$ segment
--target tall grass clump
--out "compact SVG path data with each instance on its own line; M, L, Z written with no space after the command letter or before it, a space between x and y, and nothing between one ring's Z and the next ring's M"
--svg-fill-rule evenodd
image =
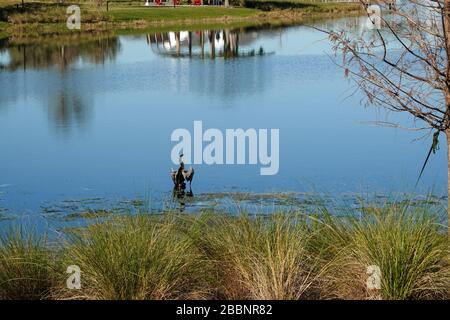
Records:
M117 217L111 220L94 224L73 236L66 249L66 264L79 266L81 270L81 290L61 291L60 298L103 299L160 299L201 298L206 294L201 286L202 276L202 266L199 256L188 238L178 230L175 218L170 215L166 217L154 217L150 215L129 216Z
M55 269L55 255L49 248L48 243L45 237L36 237L32 231L28 235L21 229L13 229L0 237L0 299L15 300L42 299L49 298L51 291L55 284L57 273Z
M314 286L317 275L315 268L317 260L306 249L308 235L304 231L302 219L289 215L276 214L263 217L252 217L245 215L236 217L214 214L209 214L202 217L196 221L197 229L191 228L191 236L207 262L213 266L216 281L214 285L217 297L223 299L300 299L314 296L315 290Z
M439 218L428 208L412 208L407 205L391 205L383 208L374 208L360 217L340 218L328 218L324 220L323 233L319 234L317 243L328 243L327 258L331 260L328 276L325 282L324 292L332 297L356 299L430 299L450 298L450 259L449 240L444 226L439 223ZM377 266L381 272L381 288L377 290L368 288L367 280L370 275L367 273L370 266Z
M251 299L450 299L450 243L446 227L433 207L395 204L349 211L345 216L333 215L324 208L313 214L285 212L263 215L240 214L236 216L210 211L197 214L139 214L99 218L95 223L69 231L65 239L57 248L50 246L45 237L36 237L21 230L8 233L0 239L0 299ZM77 290L66 289L66 267L77 264L81 271L81 288ZM380 288L368 287L368 268L372 265L380 270Z

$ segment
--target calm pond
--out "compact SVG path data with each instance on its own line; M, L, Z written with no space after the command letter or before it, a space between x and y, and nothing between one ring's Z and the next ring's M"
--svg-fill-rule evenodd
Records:
M431 159L418 188L413 187L430 145L430 138L417 141L424 133L377 126L372 121L395 121L404 126L414 126L412 119L404 115L394 115L361 106L361 96L336 64L326 35L306 26L292 26L283 28L246 28L235 30L205 30L189 32L168 32L92 38L80 43L53 44L45 39L38 43L3 42L0 51L0 220L22 217L41 217L71 213L94 208L123 208L143 205L141 199L151 208L160 209L171 205L172 183L168 172L173 165L170 155L175 143L171 141L171 133L178 128L185 128L192 132L195 120L202 120L204 129L216 128L224 132L228 128L278 128L280 133L279 173L271 176L260 176L260 165L194 165L196 173L192 186L194 196L185 206L189 208L201 207L224 198L224 192L232 192L231 201L254 192L253 204L277 202L267 194L274 192L292 195L307 193L324 193L335 199L352 198L362 195L391 196L400 193L424 194L430 192L439 197L446 193L445 145ZM349 18L315 23L322 28L351 28L358 34L365 25L365 18Z

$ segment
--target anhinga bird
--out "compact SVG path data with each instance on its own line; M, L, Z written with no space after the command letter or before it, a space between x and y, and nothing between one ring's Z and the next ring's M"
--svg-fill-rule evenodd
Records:
M172 179L174 184L174 189L178 190L179 191L184 191L186 187L185 181L188 181L190 185L190 191L192 194L191 185L194 174L194 170L192 166L187 170L185 170L184 163L182 159L183 155L184 154L181 154L179 159L180 165L177 171L172 169L171 174Z

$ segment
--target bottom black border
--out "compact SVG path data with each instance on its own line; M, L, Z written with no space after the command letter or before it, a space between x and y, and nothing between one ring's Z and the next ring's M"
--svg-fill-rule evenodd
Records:
M137 317L145 319L249 319L288 318L307 319L319 316L344 316L348 318L385 317L394 312L400 312L402 318L406 316L417 316L423 311L429 319L433 313L446 315L450 306L450 301L342 301L332 300L320 301L0 301L0 310L14 316L40 317L64 319L68 317L79 317L86 318L92 313L104 315L106 313L122 318Z

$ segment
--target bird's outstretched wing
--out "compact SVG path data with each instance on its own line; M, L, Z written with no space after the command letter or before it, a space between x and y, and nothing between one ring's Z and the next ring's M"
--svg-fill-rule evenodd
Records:
M176 177L177 171L172 169L171 170L170 175L174 184L176 184Z
M191 182L193 178L194 174L194 170L191 166L189 169L184 171L183 174L183 175L186 180Z

